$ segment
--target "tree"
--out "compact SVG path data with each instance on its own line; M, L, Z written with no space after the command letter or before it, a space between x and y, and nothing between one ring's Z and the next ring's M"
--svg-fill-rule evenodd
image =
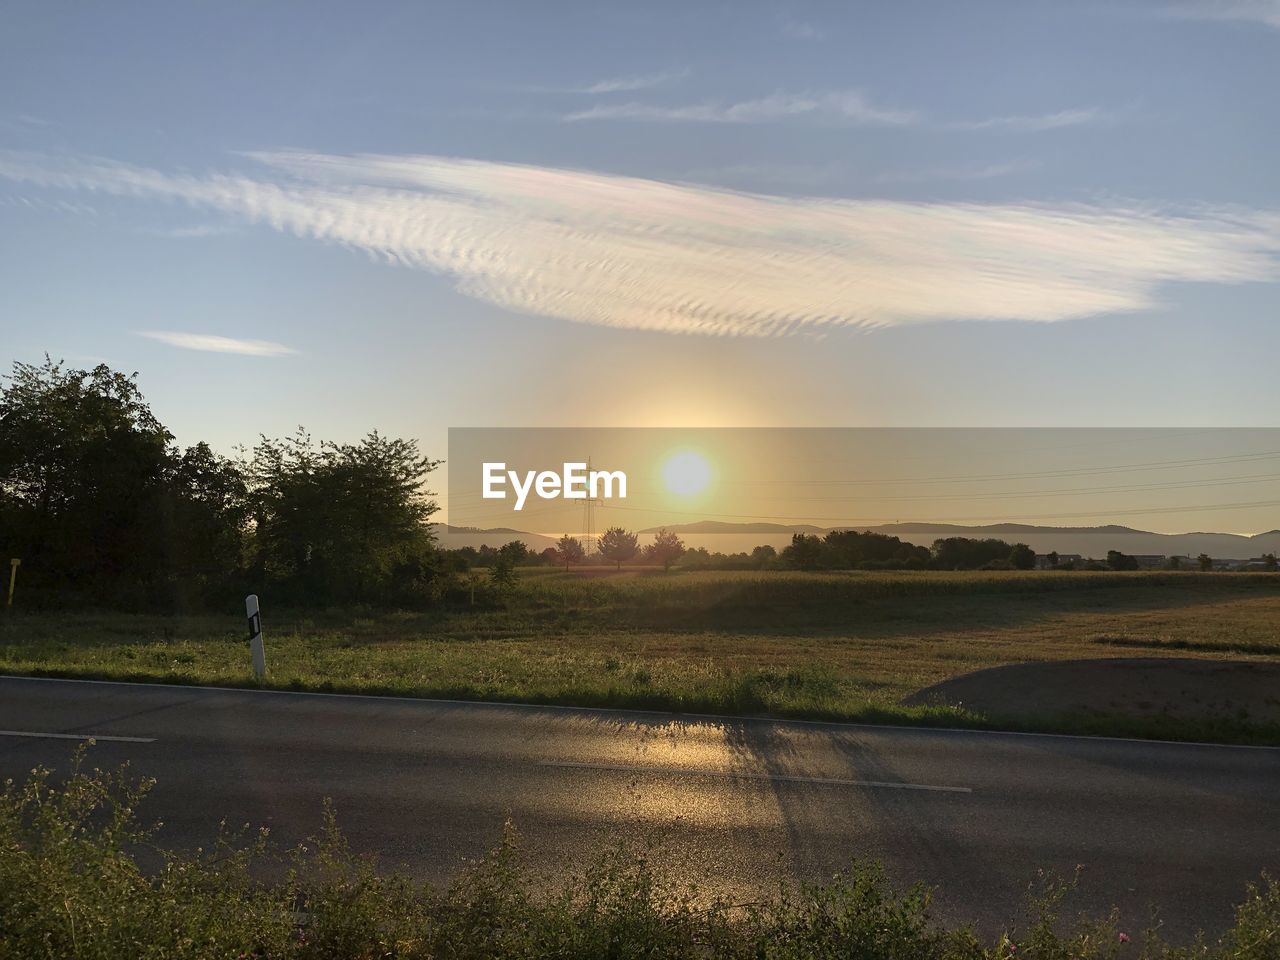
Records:
M302 428L294 437L279 440L261 439L249 467L254 533L255 565L258 574L291 583L304 597L363 599L389 584L398 568L429 570L422 555L431 550L432 538L428 520L438 507L423 488L425 478L439 463L419 454L416 441L386 438L374 431L357 444L314 443Z
M773 564L777 558L777 551L773 546L766 544L755 547L750 554L752 565L757 568L763 568Z
M615 562L619 571L622 563L635 557L638 551L638 538L636 534L619 527L611 527L602 534L598 542L599 551L606 558Z
M1018 543L1013 546L1008 559L1010 563L1015 569L1024 570L1034 569L1036 561L1036 553L1026 544Z
M1111 570L1120 571L1130 571L1139 569L1139 565L1137 560L1134 556L1128 555L1116 550L1109 550L1107 554L1107 565Z
M824 542L815 535L793 533L791 545L784 549L781 556L783 561L789 565L802 570L813 570L818 566L824 551Z
M901 540L897 537L868 531L838 530L827 534L823 540L824 548L823 555L828 565L851 568L866 564L878 566L902 565L912 560L927 561L930 555L927 549Z
M16 362L6 384L0 384L0 538L23 563L28 583L119 599L121 591L152 593L163 581L167 551L164 499L174 467L172 436L153 414L132 377L99 365L90 370L68 369L46 357L41 366Z
M1197 561L1198 567L1200 571L1211 571L1213 567L1213 561L1211 557L1205 553L1198 554Z
M662 564L664 572L668 572L671 565L683 555L685 548L682 539L675 533L662 528L655 535L654 541L645 548L645 556L655 562Z
M558 540L555 550L558 561L564 563L567 572L571 564L581 562L585 553L582 543L576 538L566 534Z
M490 580L494 587L500 590L506 590L515 586L516 580L514 564L510 558L500 554L490 571Z
M1056 569L1059 565L1060 561L1060 554L1056 551L1051 551L1047 556L1050 568Z
M166 526L171 532L169 539L168 571L176 593L187 594L203 592L232 580L241 571L249 511L248 488L241 464L212 452L208 444L201 442L185 451L173 466L166 503Z
M1269 572L1276 572L1280 567L1280 563L1275 553L1263 554L1262 558L1265 570Z
M934 541L932 550L935 566L944 569L978 569L993 562L1009 560L1013 547L1005 541L997 539L977 539L961 537L951 537Z
M1171 555L1167 561L1167 570L1176 571L1182 570L1182 565L1183 557L1176 555Z
M530 551L524 541L514 540L503 545L499 550L499 556L509 561L512 566L517 566L527 561L530 555Z

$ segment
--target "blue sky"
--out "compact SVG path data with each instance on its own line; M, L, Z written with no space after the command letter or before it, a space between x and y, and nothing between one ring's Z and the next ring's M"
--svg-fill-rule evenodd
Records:
M372 428L414 437L441 456L448 426L1273 425L1280 394L1280 206L1275 169L1280 150L1280 5L1274 2L767 4L472 3L8 4L0 18L0 360L56 357L135 370L156 411L184 443L206 438L220 449L306 424L316 435L348 440Z

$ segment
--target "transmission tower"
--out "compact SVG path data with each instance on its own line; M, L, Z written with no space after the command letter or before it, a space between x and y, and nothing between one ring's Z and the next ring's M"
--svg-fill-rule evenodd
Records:
M594 510L597 505L603 505L603 498L592 496L592 488L588 486L587 495L584 505L584 524L585 528L584 547L584 557L590 557L595 548L595 525ZM592 464L590 456L587 462L587 475L589 479L592 471Z

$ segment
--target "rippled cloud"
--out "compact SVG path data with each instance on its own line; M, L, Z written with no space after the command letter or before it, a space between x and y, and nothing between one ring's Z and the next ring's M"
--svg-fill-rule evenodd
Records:
M1188 281L1228 284L1277 279L1280 219L1274 212L1230 208L1160 209L1136 205L920 203L871 199L788 198L589 172L433 156L337 155L277 151L251 154L257 174L181 174L99 160L0 152L0 176L50 190L91 191L147 201L176 201L309 240L338 244L391 262L452 277L459 292L519 312L590 324L685 334L772 336L850 326L888 326L948 320L1054 321L1143 310L1157 304L1163 285Z

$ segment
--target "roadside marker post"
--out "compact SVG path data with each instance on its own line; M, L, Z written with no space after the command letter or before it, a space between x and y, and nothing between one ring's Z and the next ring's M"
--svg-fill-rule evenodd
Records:
M266 670L264 644L262 636L259 600L258 595L248 595L246 599L246 610L253 667L255 676L259 681L265 678Z
M13 557L10 561L11 571L9 581L6 608L12 608L15 589L17 571L22 560Z

